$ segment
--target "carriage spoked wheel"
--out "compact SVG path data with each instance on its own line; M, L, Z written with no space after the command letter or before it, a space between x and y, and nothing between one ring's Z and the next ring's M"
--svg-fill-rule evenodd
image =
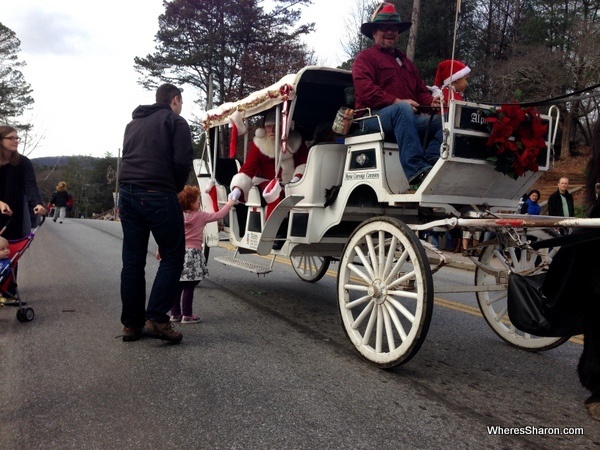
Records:
M543 268L543 258L551 259L559 248L541 249L536 252L512 246L503 248L496 244L484 247L478 261L486 268L476 267L475 276L475 286L493 286L501 284L507 286L508 271L532 274L540 272ZM567 341L569 337L542 337L529 334L517 329L510 321L507 310L507 289L498 291L485 291L477 292L477 298L480 309L486 322L499 337L510 345L522 349L533 352L549 350L558 346ZM549 239L556 236L544 230L528 230L520 236L522 240L536 241Z
M340 263L337 282L338 304L344 331L360 355L365 359L385 369L405 363L417 353L426 336L432 316L433 300L433 280L430 266L423 248L417 236L407 225L396 219L388 217L375 217L365 221L353 232L345 246Z
M304 281L313 283L318 281L326 274L331 262L331 257L313 256L308 256L304 255L302 256L294 256L290 257L291 264L296 274Z

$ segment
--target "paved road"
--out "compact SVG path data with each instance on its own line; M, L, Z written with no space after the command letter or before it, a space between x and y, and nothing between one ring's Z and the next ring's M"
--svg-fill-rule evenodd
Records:
M37 312L31 323L18 323L11 307L0 308L0 449L153 449L164 448L339 449L592 448L600 443L600 424L589 419L582 405L587 393L576 383L575 368L582 346L571 342L543 354L533 354L513 349L498 340L475 310L472 296L438 296L430 330L422 349L407 365L388 371L377 369L357 358L338 323L334 278L328 275L318 284L302 283L285 263L276 264L274 272L263 278L210 262L210 277L196 290L196 311L204 318L201 324L181 326L185 338L180 346L169 346L153 339L124 344L119 337L119 285L121 231L118 223L80 220L60 224L47 223L38 231L35 241L21 262L20 283L23 296ZM472 274L450 268L436 275L436 286L449 282L471 283ZM582 427L584 435L547 435L545 427ZM523 434L488 435L489 426L504 427ZM153 272L157 264L149 251L148 270ZM214 248L211 257L228 250Z

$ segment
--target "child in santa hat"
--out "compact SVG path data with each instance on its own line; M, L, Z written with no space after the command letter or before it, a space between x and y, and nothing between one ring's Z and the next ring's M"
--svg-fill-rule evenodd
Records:
M433 88L434 96L438 95L443 97L444 106L449 104L450 99L459 100L463 100L463 94L468 85L467 78L471 71L469 67L463 63L457 60L445 60L439 63L436 74ZM443 110L446 114L447 109Z

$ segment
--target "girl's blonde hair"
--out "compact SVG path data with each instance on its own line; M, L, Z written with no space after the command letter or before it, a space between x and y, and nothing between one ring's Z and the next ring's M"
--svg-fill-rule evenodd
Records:
M67 190L67 186L66 182L62 181L60 182L59 182L56 188L57 191L63 191Z

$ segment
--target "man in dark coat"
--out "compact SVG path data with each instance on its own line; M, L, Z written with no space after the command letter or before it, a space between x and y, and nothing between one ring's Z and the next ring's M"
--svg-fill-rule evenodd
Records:
M123 156L119 176L119 215L123 231L121 286L123 341L136 341L144 334L174 343L182 341L182 334L173 328L168 313L172 306L184 262L185 242L183 212L176 196L184 187L192 166L193 151L191 135L188 123L180 115L182 107L181 90L171 84L163 84L157 89L155 105L139 105L133 112L133 119L126 127L123 148ZM145 268L150 232L158 245L161 259L146 308L146 291Z
M555 216L570 217L574 217L574 204L572 195L568 191L569 183L569 179L565 177L561 177L558 183L558 187L557 191L550 195L547 202L548 208L548 215Z

